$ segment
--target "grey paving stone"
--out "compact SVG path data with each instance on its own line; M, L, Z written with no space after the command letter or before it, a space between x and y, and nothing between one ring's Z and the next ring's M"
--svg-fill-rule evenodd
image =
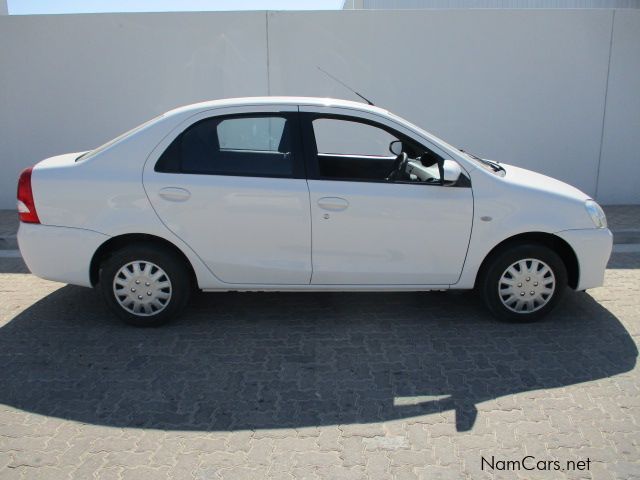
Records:
M0 478L95 479L153 478L186 479L258 478L263 479L515 478L628 479L640 476L640 370L637 365L640 320L640 259L615 254L603 287L584 293L571 293L546 322L529 325L506 325L492 321L472 294L199 294L180 321L155 331L121 326L106 312L96 292L37 279L6 259L0 259L0 462ZM538 459L591 460L590 471L564 472L489 471L481 469L481 458L493 455L514 461L529 453Z

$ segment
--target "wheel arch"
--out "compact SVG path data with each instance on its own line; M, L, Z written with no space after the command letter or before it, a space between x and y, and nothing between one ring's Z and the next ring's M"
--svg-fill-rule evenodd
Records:
M98 283L99 277L100 265L114 252L125 246L130 246L137 243L142 244L146 246L153 245L161 247L171 251L179 257L185 264L188 267L193 285L198 285L197 277L194 268L190 261L181 249L171 242L163 238L151 234L133 233L115 236L110 238L98 247L91 260L89 273L91 285L95 287Z
M487 267L491 258L500 250L520 244L531 243L545 246L555 251L561 258L567 270L567 275L568 285L574 289L578 286L580 272L578 259L576 254L572 247L565 240L554 234L542 232L527 232L514 235L505 239L492 248L484 258L480 267L477 271L474 284L476 285Z

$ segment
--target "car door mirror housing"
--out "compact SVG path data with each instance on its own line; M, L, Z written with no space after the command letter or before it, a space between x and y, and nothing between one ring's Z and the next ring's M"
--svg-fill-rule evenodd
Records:
M457 183L462 173L462 170L458 163L453 160L447 160L449 159L443 161L443 174L442 172L444 183L445 185L449 184L453 184Z

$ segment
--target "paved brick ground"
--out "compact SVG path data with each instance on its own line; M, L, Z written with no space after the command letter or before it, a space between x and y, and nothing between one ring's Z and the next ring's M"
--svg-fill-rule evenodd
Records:
M515 326L492 322L471 294L204 294L197 297L180 322L157 330L140 330L119 325L106 313L95 291L40 280L24 273L19 259L0 259L0 479L227 479L254 478L313 479L564 478L623 479L640 478L640 370L637 366L640 307L640 255L614 255L604 288L569 296L546 323ZM590 460L590 470L573 472L482 471L481 456L498 460L517 460L528 454L542 460Z

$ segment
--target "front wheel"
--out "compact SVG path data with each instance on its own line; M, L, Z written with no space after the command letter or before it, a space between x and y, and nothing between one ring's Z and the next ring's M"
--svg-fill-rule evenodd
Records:
M175 317L187 303L191 290L191 279L184 261L168 249L152 246L134 245L117 250L103 262L100 272L99 287L107 304L120 318L130 325L146 327L160 326Z
M538 320L551 311L558 303L567 286L567 272L564 263L556 252L545 246L532 244L522 244L508 248L503 252L498 252L490 258L480 277L479 291L490 312L499 320L513 322L529 322Z

